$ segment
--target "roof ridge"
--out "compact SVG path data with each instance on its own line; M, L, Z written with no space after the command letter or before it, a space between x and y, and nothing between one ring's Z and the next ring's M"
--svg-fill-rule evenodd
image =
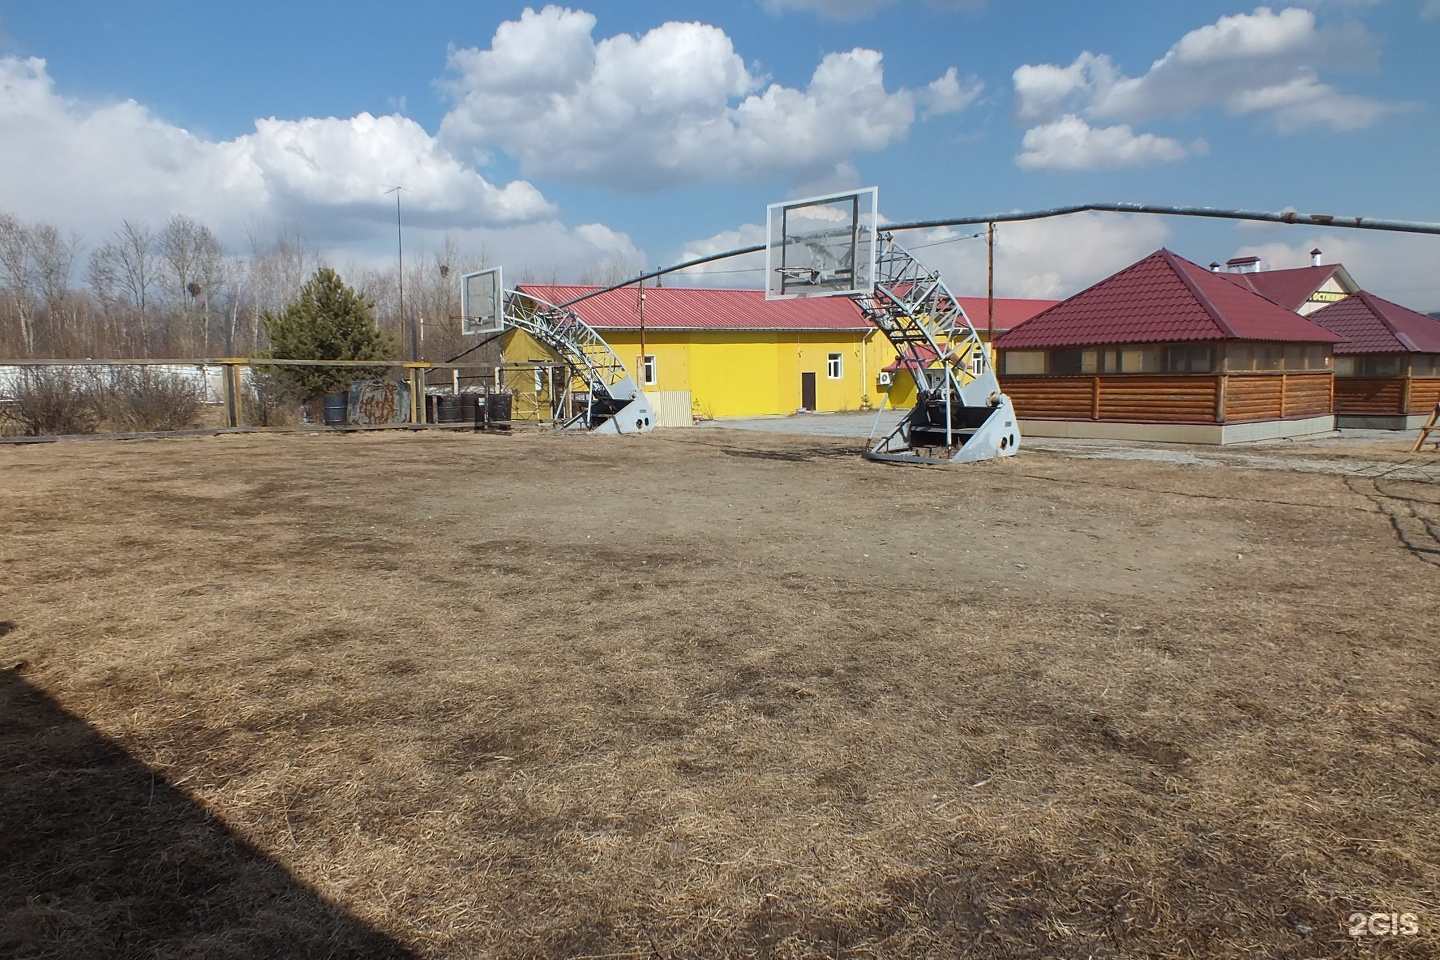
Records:
M1239 334L1224 317L1209 296L1200 287L1198 283L1182 265L1188 262L1167 248L1161 247L1160 253L1166 262L1195 297L1197 301L1224 335L1224 339L1240 339ZM1251 289L1251 295L1260 296Z
M1404 348L1412 352L1423 352L1411 337L1397 327L1380 304L1391 305L1390 302L1378 297L1365 290L1360 290L1352 296L1358 296L1366 307Z

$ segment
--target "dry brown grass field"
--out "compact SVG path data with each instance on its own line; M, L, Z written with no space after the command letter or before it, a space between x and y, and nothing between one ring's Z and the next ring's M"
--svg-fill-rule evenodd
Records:
M811 958L1094 957L1430 957L1440 954L1440 539L1440 489L1373 461L1436 465L1440 455L1376 447L1341 474L1078 458L1045 451L970 467L908 468L864 463L853 442L701 429L634 438L474 435L243 436L0 447L0 954L21 957ZM1350 935L1355 913L1414 914L1414 935Z

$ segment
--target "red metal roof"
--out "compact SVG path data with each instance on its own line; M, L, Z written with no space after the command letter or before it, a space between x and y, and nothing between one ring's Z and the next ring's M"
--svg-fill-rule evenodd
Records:
M1249 289L1292 311L1296 311L1325 283L1338 273L1341 275L1340 284L1343 288L1353 289L1353 283L1347 283L1349 276L1339 263L1290 269L1245 273L1226 273L1218 275L1235 284Z
M781 330L785 331L838 330L866 331L872 327L852 301L846 298L818 298L766 301L763 291L755 290L646 286L645 329L660 331L726 330ZM640 322L636 287L627 287L590 298L572 306L589 325L602 330L638 330ZM996 298L994 328L997 334L1014 327L1055 304L1056 300ZM557 305L601 288L597 286L522 284L518 290ZM988 317L988 297L957 297L964 311L978 330L986 331Z
M1326 306L1310 314L1308 319L1345 338L1348 342L1336 345L1334 353L1341 354L1415 352L1420 353L1440 353L1440 320L1361 291L1343 300Z
M835 297L766 301L764 291L756 290L667 287L645 287L644 329L654 331L750 330L757 331L866 331L873 328L851 299ZM637 288L631 286L595 296L570 306L586 323L600 330L639 330L641 321ZM602 288L595 286L522 284L517 289L552 304L560 304Z
M1001 349L1025 349L1109 344L1233 340L1333 343L1341 338L1249 290L1163 248L1050 309L995 339Z

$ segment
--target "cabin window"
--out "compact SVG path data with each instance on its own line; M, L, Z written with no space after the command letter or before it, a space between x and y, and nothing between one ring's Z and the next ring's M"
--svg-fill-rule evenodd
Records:
M1059 375L1085 374L1098 372L1098 351L1094 349L1056 349L1049 351L1048 373Z
M1164 373L1191 373L1195 374L1210 373L1215 370L1215 348L1210 344L1167 346L1164 351Z
M1034 350L1030 351L1007 351L1002 354L1005 375L1040 375L1046 372L1045 366L1046 356L1044 351Z
M1352 355L1335 358L1334 366L1336 377L1392 378L1401 377L1403 366L1403 355ZM1412 375L1418 375L1413 372L1420 358L1415 358L1412 362Z
M639 358L638 366L641 374L641 384L644 386L655 386L657 382L656 363L656 356L652 354L645 354Z
M1331 360L1330 350L1327 346L1318 344L1238 343L1231 343L1226 347L1229 372L1241 372L1322 371L1330 368Z
M1378 378L1395 378L1401 376L1402 360L1401 355L1362 355L1356 357L1356 376Z
M1440 375L1440 355L1431 354L1429 355L1415 355L1410 358L1410 365L1411 376L1418 377L1432 377Z
M834 380L841 379L842 375L842 355L839 353L829 353L827 359L827 378Z

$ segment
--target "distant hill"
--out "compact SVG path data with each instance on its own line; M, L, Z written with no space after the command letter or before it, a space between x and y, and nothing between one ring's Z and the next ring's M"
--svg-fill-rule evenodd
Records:
M1427 315L1440 321L1440 311L1431 311Z

